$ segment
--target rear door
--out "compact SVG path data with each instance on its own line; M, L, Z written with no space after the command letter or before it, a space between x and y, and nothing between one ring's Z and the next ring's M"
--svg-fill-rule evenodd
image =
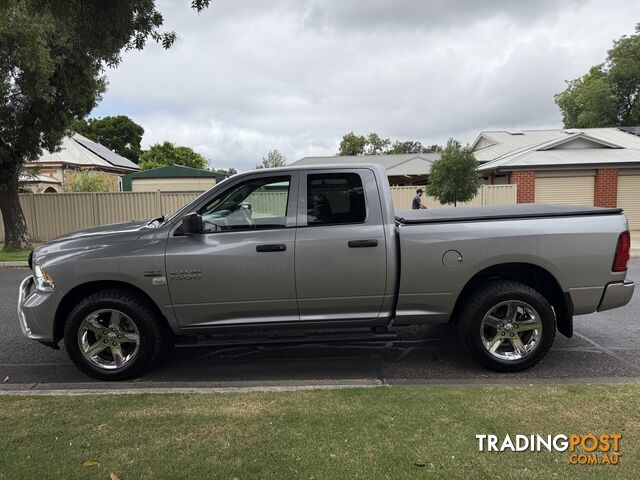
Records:
M385 293L387 264L385 237L379 193L373 172L367 169L342 169L338 170L312 170L301 172L298 205L298 226L296 240L295 272L299 314L302 321L343 320L376 318L380 312Z

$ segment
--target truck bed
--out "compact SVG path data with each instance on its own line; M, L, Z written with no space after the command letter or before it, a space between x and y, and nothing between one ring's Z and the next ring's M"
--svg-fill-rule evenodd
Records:
M544 270L571 299L575 315L592 313L597 309L607 283L624 281L624 272L612 272L612 264L620 234L627 229L627 222L620 209L538 204L522 204L499 206L430 209L396 214L400 249L400 285L394 325L449 321L452 303L458 298L466 282L481 272L496 266L526 265L531 268Z
M585 206L538 204L517 204L515 205L503 205L476 207L444 208L414 210L396 213L395 218L398 223L407 225L416 224L479 221L487 221L534 218L563 217L568 217L592 215L615 215L623 213L621 208L608 208Z

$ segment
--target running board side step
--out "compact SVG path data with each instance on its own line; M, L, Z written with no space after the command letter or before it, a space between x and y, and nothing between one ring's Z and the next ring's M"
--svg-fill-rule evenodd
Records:
M397 339L397 334L391 332L379 333L373 332L369 333L365 332L360 332L356 333L314 334L292 336L275 336L253 337L222 339L213 335L200 335L192 337L186 337L178 338L175 344L175 348L204 347L220 347L239 346L300 344L319 343L381 342L386 341L392 341Z

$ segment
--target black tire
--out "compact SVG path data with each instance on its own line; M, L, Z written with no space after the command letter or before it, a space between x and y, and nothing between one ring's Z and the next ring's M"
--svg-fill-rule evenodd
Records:
M494 280L480 287L471 293L464 303L457 316L458 332L460 339L472 356L481 364L491 370L502 372L512 372L524 370L536 364L543 359L550 349L555 338L556 324L554 311L546 298L533 288L515 281L503 280ZM498 358L489 352L482 339L481 325L484 318L492 309L502 303L511 301L524 302L533 308L540 320L542 327L534 348L523 358L506 360ZM491 332L490 326L487 331Z
M68 317L64 329L64 343L69 356L75 365L86 374L101 380L122 380L138 376L153 364L162 352L166 350L170 340L168 330L157 312L143 296L127 290L114 288L96 292L86 297L73 308ZM110 370L106 370L92 363L82 352L78 339L78 333L85 318L98 310L103 309L116 310L126 315L135 325L139 334L138 350L130 361L121 367Z

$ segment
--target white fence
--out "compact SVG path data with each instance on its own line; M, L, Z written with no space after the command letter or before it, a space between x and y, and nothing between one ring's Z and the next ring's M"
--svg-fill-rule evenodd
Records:
M499 205L506 204L513 204L517 203L517 185L482 185L475 198L468 202L460 203L457 207L468 206ZM417 188L422 188L426 193L426 187L410 186L412 187L391 187L393 204L396 211L401 211L410 210L413 198L415 197ZM429 208L434 208L453 207L453 205L442 205L434 198L424 194L422 202Z
M200 192L115 192L113 193L68 193L46 194L19 194L20 200L32 240L38 242L47 241L69 232L101 225L155 217L165 214L173 213L202 193ZM491 205L516 203L516 185L497 185L482 187L475 199L463 205ZM283 193L267 193L251 200L257 211L279 212L284 203L280 197ZM394 208L398 211L411 209L411 202L418 187L391 187ZM423 202L430 208L442 206L434 199L426 196ZM4 229L0 216L0 242L4 242ZM264 202L263 206L258 207L257 202Z

